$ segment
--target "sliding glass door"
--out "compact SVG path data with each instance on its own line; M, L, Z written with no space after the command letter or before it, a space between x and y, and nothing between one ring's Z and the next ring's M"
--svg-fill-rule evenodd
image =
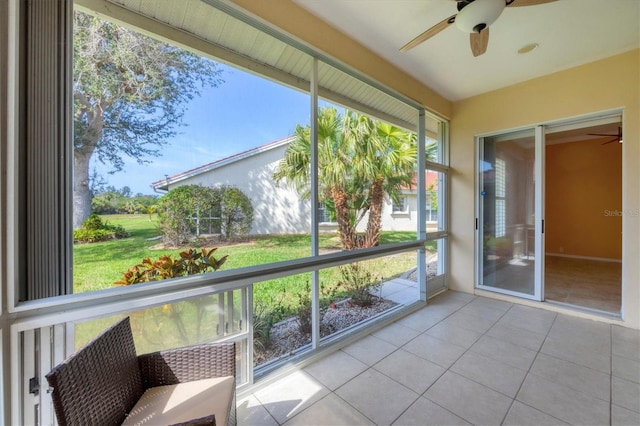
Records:
M479 152L477 212L478 256L477 269L478 287L507 294L538 300L542 300L543 244L544 221L542 171L544 154L543 131L541 127L483 137L479 138Z

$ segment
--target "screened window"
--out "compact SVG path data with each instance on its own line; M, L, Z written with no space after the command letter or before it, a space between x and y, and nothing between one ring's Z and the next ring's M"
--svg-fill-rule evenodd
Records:
M408 202L407 197L403 196L402 196L397 199L397 201L394 201L392 205L392 209L393 213L407 213L408 211Z

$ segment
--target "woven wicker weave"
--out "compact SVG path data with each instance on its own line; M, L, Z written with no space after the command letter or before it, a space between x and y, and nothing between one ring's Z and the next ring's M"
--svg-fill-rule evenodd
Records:
M47 380L52 388L52 398L59 425L114 425L122 423L129 412L147 388L209 378L236 375L235 343L213 343L163 351L137 356L135 350L128 316L105 331L46 375ZM235 391L228 415L227 425L236 425ZM203 419L197 419L185 424L215 425L215 418L211 416Z

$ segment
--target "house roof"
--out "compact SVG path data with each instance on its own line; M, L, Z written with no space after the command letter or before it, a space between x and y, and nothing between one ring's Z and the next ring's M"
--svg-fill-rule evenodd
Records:
M294 136L289 136L239 153L231 156L208 163L203 165L165 178L151 183L151 187L155 190L169 190L169 185L174 184L181 181L216 169L257 155L288 144L294 139Z

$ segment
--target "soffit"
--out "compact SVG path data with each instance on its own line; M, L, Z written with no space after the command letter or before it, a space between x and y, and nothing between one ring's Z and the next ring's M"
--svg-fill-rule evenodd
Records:
M206 2L225 4L213 0L95 0L76 0L77 4L102 15L107 18L117 16L120 23L141 29L147 33L167 39L173 38L157 27L151 32L138 17L144 17L191 35L217 48L213 54L195 46L185 46L212 57L216 60L240 67L247 71L262 75L299 90L308 92L310 75L313 64L313 56L290 45L212 6ZM357 110L411 130L417 129L418 113L416 108L390 95L390 91L383 87L376 88L345 72L323 62L319 62L319 96L330 101L351 109ZM427 115L427 131L432 137L437 134L437 120ZM110 10L118 6L119 11Z

